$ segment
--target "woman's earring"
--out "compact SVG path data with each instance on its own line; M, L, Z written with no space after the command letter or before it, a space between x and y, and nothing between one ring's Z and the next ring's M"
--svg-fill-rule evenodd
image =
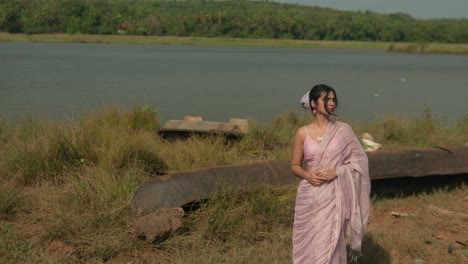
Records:
M315 116L317 112L316 109L313 109L313 113Z

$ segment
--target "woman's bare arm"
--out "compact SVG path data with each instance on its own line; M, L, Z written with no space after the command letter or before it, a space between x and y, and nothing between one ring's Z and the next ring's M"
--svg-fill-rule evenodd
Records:
M306 136L306 130L302 127L297 130L294 139L293 146L293 150L291 162L291 172L298 177L306 180L310 183L315 186L319 186L323 184L325 180L316 176L315 174L310 172L311 168L307 171L302 168L302 162L304 157L303 148L303 143Z

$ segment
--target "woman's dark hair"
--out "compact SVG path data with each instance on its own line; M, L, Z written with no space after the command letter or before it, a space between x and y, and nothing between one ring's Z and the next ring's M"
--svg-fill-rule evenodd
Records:
M333 115L337 115L334 113L330 113L327 106L328 106L328 101L327 97L331 91L332 92L333 92L335 96L334 101L335 99L335 108L337 108L338 104L338 98L335 90L331 87L324 84L319 84L314 86L311 90L309 94L309 105L311 101L314 101L317 105L318 103L318 99L323 95L321 94L325 94L326 97L324 101L325 110L330 114ZM311 110L313 111L314 109L311 105Z

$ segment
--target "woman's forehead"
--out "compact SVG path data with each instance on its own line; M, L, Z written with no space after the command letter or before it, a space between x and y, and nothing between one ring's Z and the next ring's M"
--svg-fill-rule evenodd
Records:
M335 97L335 95L333 91L327 91L329 92L323 91L320 96L320 98L324 98L326 97L330 99L336 98Z

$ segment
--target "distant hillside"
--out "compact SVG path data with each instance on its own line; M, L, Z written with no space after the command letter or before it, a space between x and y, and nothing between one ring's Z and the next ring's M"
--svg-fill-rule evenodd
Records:
M0 0L0 31L12 33L27 33L114 34L176 36L232 37L241 38L277 38L319 40L354 40L369 41L416 42L468 43L468 19L443 19L425 20L415 19L408 15L400 13L385 15L369 12L340 11L326 8L265 2L238 1L164 1L142 0Z

